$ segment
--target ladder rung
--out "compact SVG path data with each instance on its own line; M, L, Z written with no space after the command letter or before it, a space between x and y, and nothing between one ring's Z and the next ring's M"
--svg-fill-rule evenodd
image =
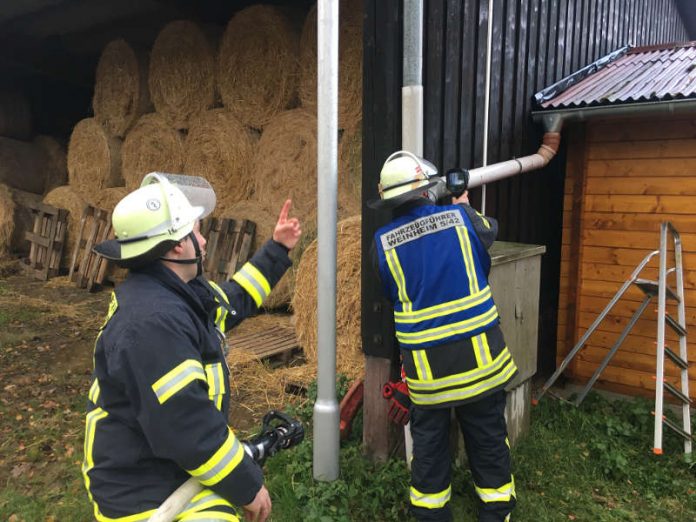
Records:
M669 314L665 314L666 321L678 335L683 336L687 334L686 328L683 326Z
M663 423L674 431L680 435L685 439L690 440L696 440L691 434L685 431L679 426L675 423L669 419L665 417L663 419Z
M664 382L664 388L671 393L676 397L680 399L681 401L690 405L693 401L691 399L671 384Z
M685 370L688 369L689 365L688 362L683 359L669 348L666 345L664 348L666 354L676 365Z
M642 279L637 279L633 282L647 295L658 296L659 286L657 281ZM675 292L666 284L666 294L667 298L671 299L679 303L679 298Z

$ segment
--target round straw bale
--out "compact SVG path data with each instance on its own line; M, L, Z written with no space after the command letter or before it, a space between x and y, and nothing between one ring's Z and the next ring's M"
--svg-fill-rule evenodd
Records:
M0 137L0 182L4 183L11 187L39 194L43 192L46 182L48 158L39 147L32 143L13 139Z
M362 39L363 29L362 24L363 0L343 0L339 3L340 9L339 45L338 100L338 128L348 128L354 126L362 117ZM306 18L300 41L300 64L298 93L303 107L312 112L317 111L317 9L315 5L309 12Z
M292 211L300 220L305 229L315 228L317 191L317 122L315 116L302 109L295 109L278 114L265 128L258 145L253 168L255 183L255 197L266 209L280 209L288 196L293 200Z
M103 50L97 66L93 100L94 117L110 134L120 137L124 137L126 133L135 123L141 114L147 111L151 104L147 83L147 62L145 53L136 53L124 39L118 39L110 42Z
M68 183L67 164L67 159L65 147L54 138L47 135L37 135L33 141L34 145L41 149L47 158L47 165L45 185L43 192L44 195L54 188Z
M336 310L337 370L353 378L361 376L364 370L364 362L361 348L360 327L361 232L361 216L354 216L339 222L337 227ZM292 303L296 321L296 332L309 365L317 361L317 244L315 240L305 250L296 272L295 288Z
M193 120L185 144L185 159L184 170L187 174L201 176L207 179L215 189L219 203L226 206L249 197L253 188L251 165L254 156L255 138L232 114L222 109L215 109L203 113Z
M127 195L130 191L124 187L112 187L103 190L95 194L89 203L94 207L105 210L110 213L113 211L117 203Z
M0 136L18 139L27 139L31 136L32 130L32 118L30 104L26 96L20 92L15 90L4 90L0 92Z
M181 133L167 124L162 115L156 113L144 114L128 133L124 141L122 149L122 169L125 186L132 190L138 188L144 176L149 173L157 171L175 173L182 172L184 161L184 141Z
M77 123L72 133L68 147L67 162L69 184L77 191L85 195L93 194L105 188L122 185L121 172L121 160L120 156L121 140L107 134L103 127L93 118L86 118Z
M298 60L299 36L289 20L278 8L266 5L254 5L238 12L229 22L221 41L217 63L217 81L223 104L243 123L257 129L263 128L275 114L289 108L296 99Z
M344 131L340 141L338 153L338 204L340 217L347 217L361 213L362 151L362 126L359 124Z
M206 36L198 25L191 21L179 20L170 23L163 28L158 35L151 51L148 80L151 97L157 112L162 114L169 125L176 129L187 129L191 118L212 107L215 102L214 51Z
M72 186L65 185L54 189L45 196L43 201L47 204L59 208L68 210L67 227L64 242L64 246L61 261L61 267L68 268L76 245L79 233L80 222L84 208L87 203L79 193L74 190Z
M0 257L4 257L12 250L11 245L11 240L13 236L15 225L14 226L15 204L10 190L7 185L0 183Z

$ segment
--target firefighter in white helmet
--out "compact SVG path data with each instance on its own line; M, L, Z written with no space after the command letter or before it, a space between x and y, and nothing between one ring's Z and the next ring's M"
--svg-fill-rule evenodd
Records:
M140 188L127 195L114 209L112 223L116 238L99 244L94 250L130 271L127 279L114 290L106 319L99 332L95 346L93 382L89 393L83 474L97 521L146 521L166 498L192 475L205 487L185 508L176 520L240 521L242 509L254 520L266 520L271 510L271 499L263 483L262 469L246 454L227 421L230 398L229 372L225 357L224 331L258 310L267 294L291 264L288 253L298 242L301 232L299 220L288 217L290 200L283 207L272 238L228 281L214 287L201 275L206 243L199 229L199 221L213 210L216 202L215 193L204 178L154 173L146 176Z
M406 386L390 383L388 398L392 402L390 410L402 423L409 419L413 441L410 498L411 513L419 520L451 520L449 502L451 495L449 437L452 408L464 437L468 459L480 505L478 518L480 522L507 521L516 502L504 413L506 401L505 385L516 375L517 369L504 340L488 280L491 260L488 251L497 234L497 223L475 211L469 204L467 191L447 205L437 206L435 185L442 183L433 164L406 151L397 151L386 160L380 174L379 199L369 202L371 208L393 209L394 219L374 235L374 249L384 292L393 305L395 331L401 354Z

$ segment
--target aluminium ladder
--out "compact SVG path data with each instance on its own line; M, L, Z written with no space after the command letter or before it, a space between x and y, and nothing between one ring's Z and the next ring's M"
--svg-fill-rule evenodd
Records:
M554 373L544 384L533 403L537 402L549 389L585 344L590 336L630 286L634 284L644 292L645 297L610 350L575 401L575 405L579 406L623 342L653 297L658 296L657 324L655 424L653 453L662 455L662 432L663 424L668 426L684 438L684 452L687 459L691 458L693 436L691 432L690 409L692 401L689 397L689 379L688 375L687 338L683 283L682 249L680 237L674 226L668 222L662 222L661 227L659 250L652 251L645 257L564 359ZM663 398L665 389L681 402L682 414L682 427L664 416ZM665 354L680 370L681 390L664 380ZM659 253L658 282L639 278L640 273L652 258ZM679 338L679 355L665 345L665 325L669 325L676 333ZM668 231L673 236L675 265L667 269ZM677 303L677 320L666 312L666 302L668 298ZM674 272L676 291L667 286L667 276Z

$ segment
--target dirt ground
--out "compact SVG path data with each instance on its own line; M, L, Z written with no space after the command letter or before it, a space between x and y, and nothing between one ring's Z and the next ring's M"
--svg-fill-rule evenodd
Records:
M0 396L0 475L6 481L4 485L29 496L38 491L50 501L64 502L67 495L78 495L87 501L80 471L83 437L84 413L91 376L94 341L107 309L111 286L92 294L78 287L65 276L54 278L46 282L32 279L21 272L18 262L0 262L0 371L2 392ZM269 364L234 356L230 361L232 376L232 405L230 423L238 432L250 434L256 431L265 412L272 408L282 407L294 399L283 394L281 381ZM265 317L260 323L272 322L289 325L289 316ZM297 366L296 357L290 365ZM251 329L245 324L243 332ZM290 374L298 368L290 368Z

